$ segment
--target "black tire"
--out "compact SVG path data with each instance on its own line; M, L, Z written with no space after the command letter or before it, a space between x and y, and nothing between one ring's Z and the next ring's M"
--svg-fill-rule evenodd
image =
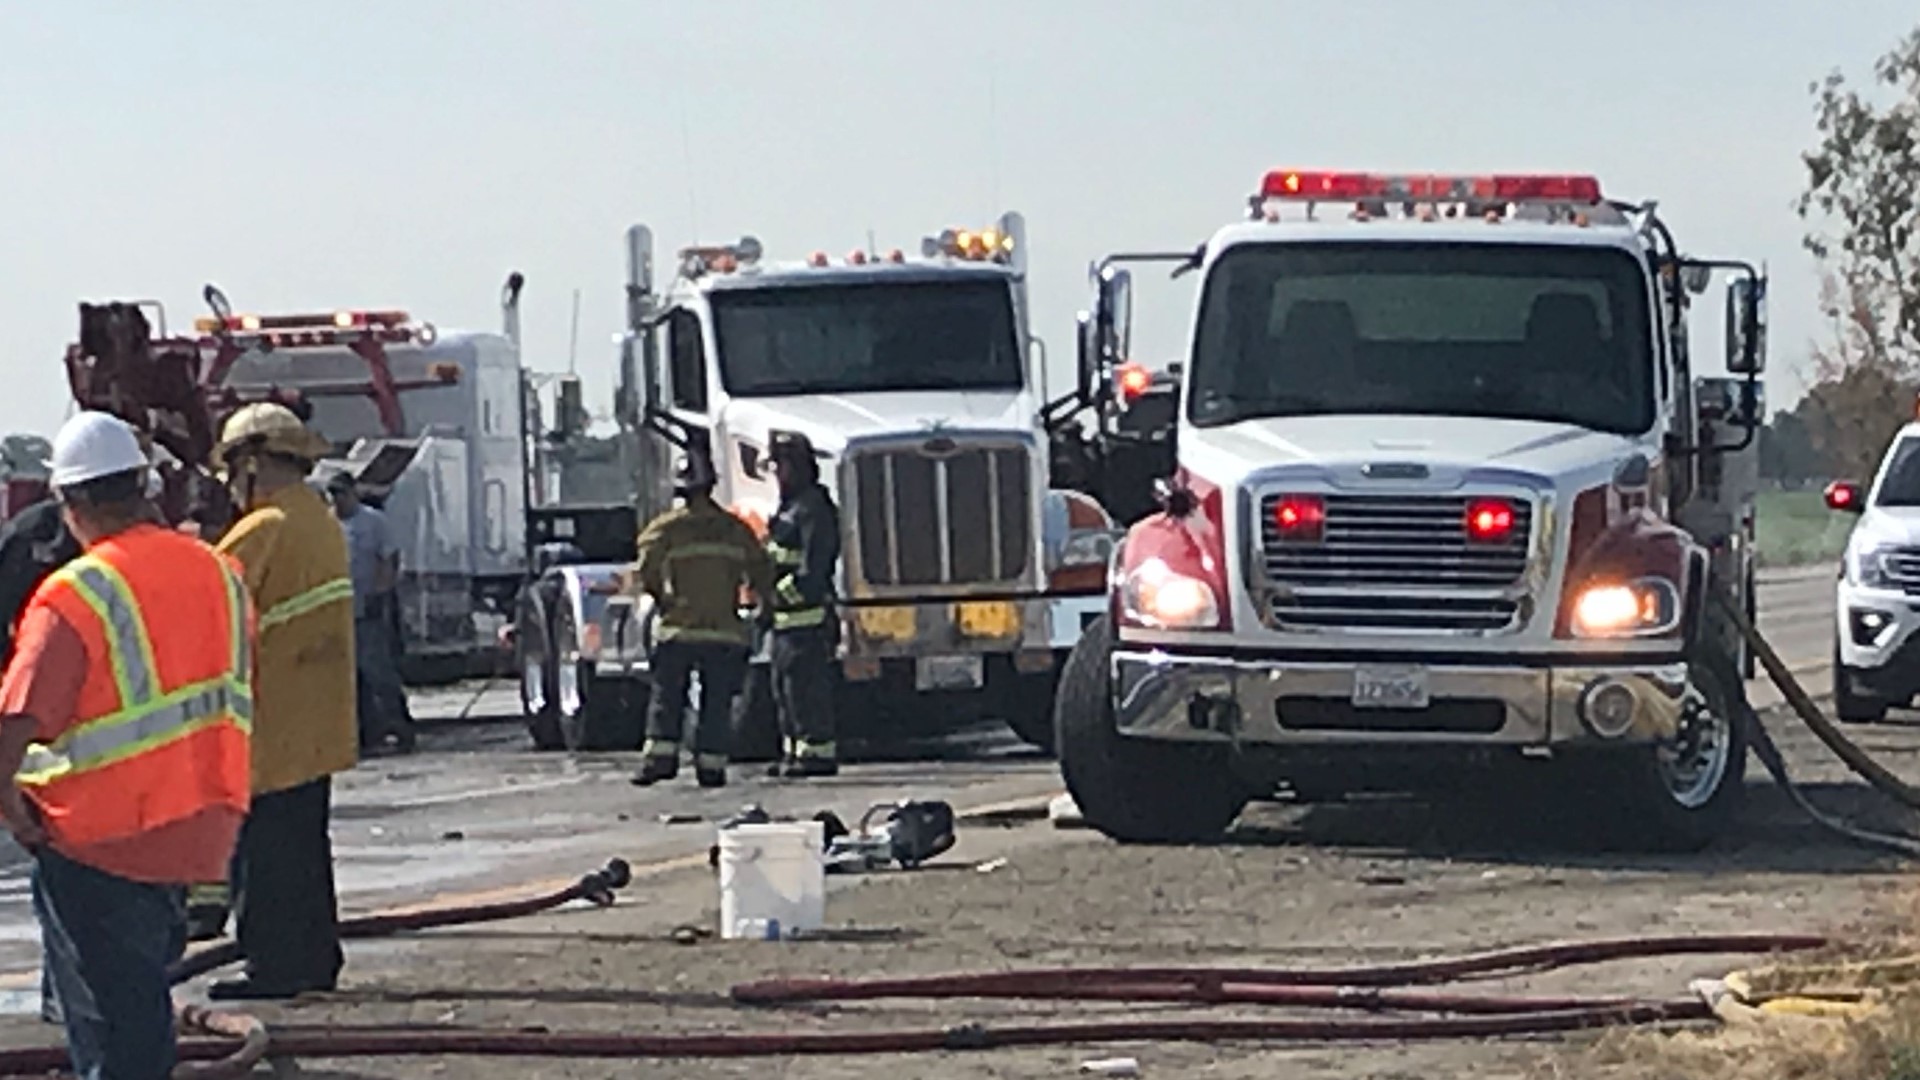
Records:
M779 760L782 750L782 742L771 682L771 666L767 664L750 664L740 695L736 698L731 711L731 731L730 756L733 761L746 764L769 763Z
M550 629L538 605L523 601L516 620L515 659L523 715L535 749L544 752L564 751L567 747L556 703L557 683Z
M581 752L638 750L643 737L648 684L636 679L600 679L594 672L592 663L577 656L578 637L570 608L562 607L554 621L554 656L557 674L554 700L565 749ZM574 682L568 686L569 665Z
M1690 758L1700 771L1683 773L1668 762L1665 748L1641 747L1606 754L1589 797L1603 801L1616 812L1604 816L1606 839L1620 846L1662 853L1689 853L1703 850L1731 830L1743 805L1750 713L1736 663L1719 649L1704 645L1690 664L1690 682L1704 700L1697 739L1710 738L1715 750L1697 750L1701 743L1684 740L1671 756Z
M1033 747L1050 754L1056 751L1055 704L1060 677L1057 668L1044 673L1016 676L1007 693L1002 694L1001 711L1004 720L1015 735Z
M1136 843L1193 843L1218 839L1228 830L1250 799L1233 776L1225 753L1214 747L1132 740L1118 734L1111 708L1109 661L1116 635L1107 616L1086 628L1064 666L1055 700L1056 739L1064 782L1087 823L1114 840Z
M1851 724L1877 724L1885 721L1890 703L1854 691L1852 671L1842 663L1839 643L1837 637L1833 648L1832 671L1833 696L1836 716L1841 722Z

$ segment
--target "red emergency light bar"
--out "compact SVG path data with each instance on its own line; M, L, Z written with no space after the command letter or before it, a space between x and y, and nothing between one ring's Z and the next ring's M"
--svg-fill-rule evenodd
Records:
M1260 191L1261 198L1324 201L1368 200L1457 202L1468 201L1501 203L1546 202L1598 204L1603 198L1597 177L1578 175L1518 174L1472 176L1394 175L1350 172L1274 170L1266 174Z

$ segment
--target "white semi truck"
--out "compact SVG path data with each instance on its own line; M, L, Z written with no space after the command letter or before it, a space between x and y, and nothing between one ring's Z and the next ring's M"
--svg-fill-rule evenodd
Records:
M822 458L822 478L840 506L843 533L841 682L849 726L875 720L889 733L976 717L1000 717L1035 745L1052 745L1052 695L1059 664L1102 602L1101 573L1116 524L1089 494L1052 488L1043 349L1028 327L1025 222L1010 212L989 229L950 229L925 241L919 254L859 250L837 259L820 252L788 265L764 262L758 240L681 250L665 288L655 289L652 233L642 225L629 230L629 331L623 347L620 417L629 431L642 520L670 505L672 458L693 445L710 452L720 478L715 497L761 529L779 502L765 458L774 431L804 433ZM650 607L643 598L612 595L619 565L587 562L557 568L553 613L530 612L520 637L524 695L530 703L574 718L546 729L577 732L573 745L626 745L645 684ZM774 754L779 743L769 709L742 709L733 747L742 760ZM564 652L567 686L557 685L548 656ZM544 633L561 613L568 626Z
M1487 761L1555 778L1545 791L1632 844L1694 849L1723 831L1743 789L1742 647L1710 596L1716 589L1751 610L1752 446L1764 349L1764 277L1748 264L1686 258L1652 207L1606 200L1594 178L1577 176L1412 176L1274 171L1251 200L1250 220L1222 228L1197 250L1159 256L1200 281L1176 421L1177 468L1162 488L1162 509L1131 527L1112 561L1110 611L1086 631L1064 669L1058 699L1059 752L1067 785L1089 823L1118 840L1200 839L1225 831L1249 801L1290 791L1314 800ZM1126 351L1130 256L1102 265L1082 357L1083 383L1098 383ZM1726 296L1727 378L1701 379L1686 345L1687 308L1718 270L1733 273Z

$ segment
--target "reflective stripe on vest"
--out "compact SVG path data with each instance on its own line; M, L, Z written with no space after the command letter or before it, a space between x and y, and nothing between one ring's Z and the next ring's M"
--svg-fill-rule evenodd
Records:
M669 564L682 558L727 558L737 562L745 562L746 556L737 545L721 542L706 541L673 545L666 553L664 559Z
M793 629L822 625L827 619L824 605L809 605L797 586L796 573L803 564L803 551L770 541L767 546L767 552L777 571L777 578L774 590L774 628L779 629Z
M251 731L252 702L247 680L251 665L246 630L246 601L240 581L224 565L219 568L224 581L231 632L227 674L160 694L151 640L130 587L117 571L102 561L83 556L56 573L101 619L121 706L114 712L79 723L49 745L30 745L16 780L22 784L39 785L111 765L223 722L231 722L244 732Z
M332 603L353 600L353 590L351 580L343 577L330 580L279 602L261 614L259 624L262 633L272 627L282 624Z

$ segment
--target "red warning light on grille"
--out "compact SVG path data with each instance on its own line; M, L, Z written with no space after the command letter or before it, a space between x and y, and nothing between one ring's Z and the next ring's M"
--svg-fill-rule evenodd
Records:
M1470 539L1481 542L1496 542L1505 540L1512 536L1515 528L1516 517L1512 504L1502 500L1473 500L1467 507L1465 518L1465 528Z
M1274 506L1273 515L1275 524L1282 539L1290 541L1316 541L1323 535L1326 518L1325 500L1317 496L1287 495L1280 498Z

